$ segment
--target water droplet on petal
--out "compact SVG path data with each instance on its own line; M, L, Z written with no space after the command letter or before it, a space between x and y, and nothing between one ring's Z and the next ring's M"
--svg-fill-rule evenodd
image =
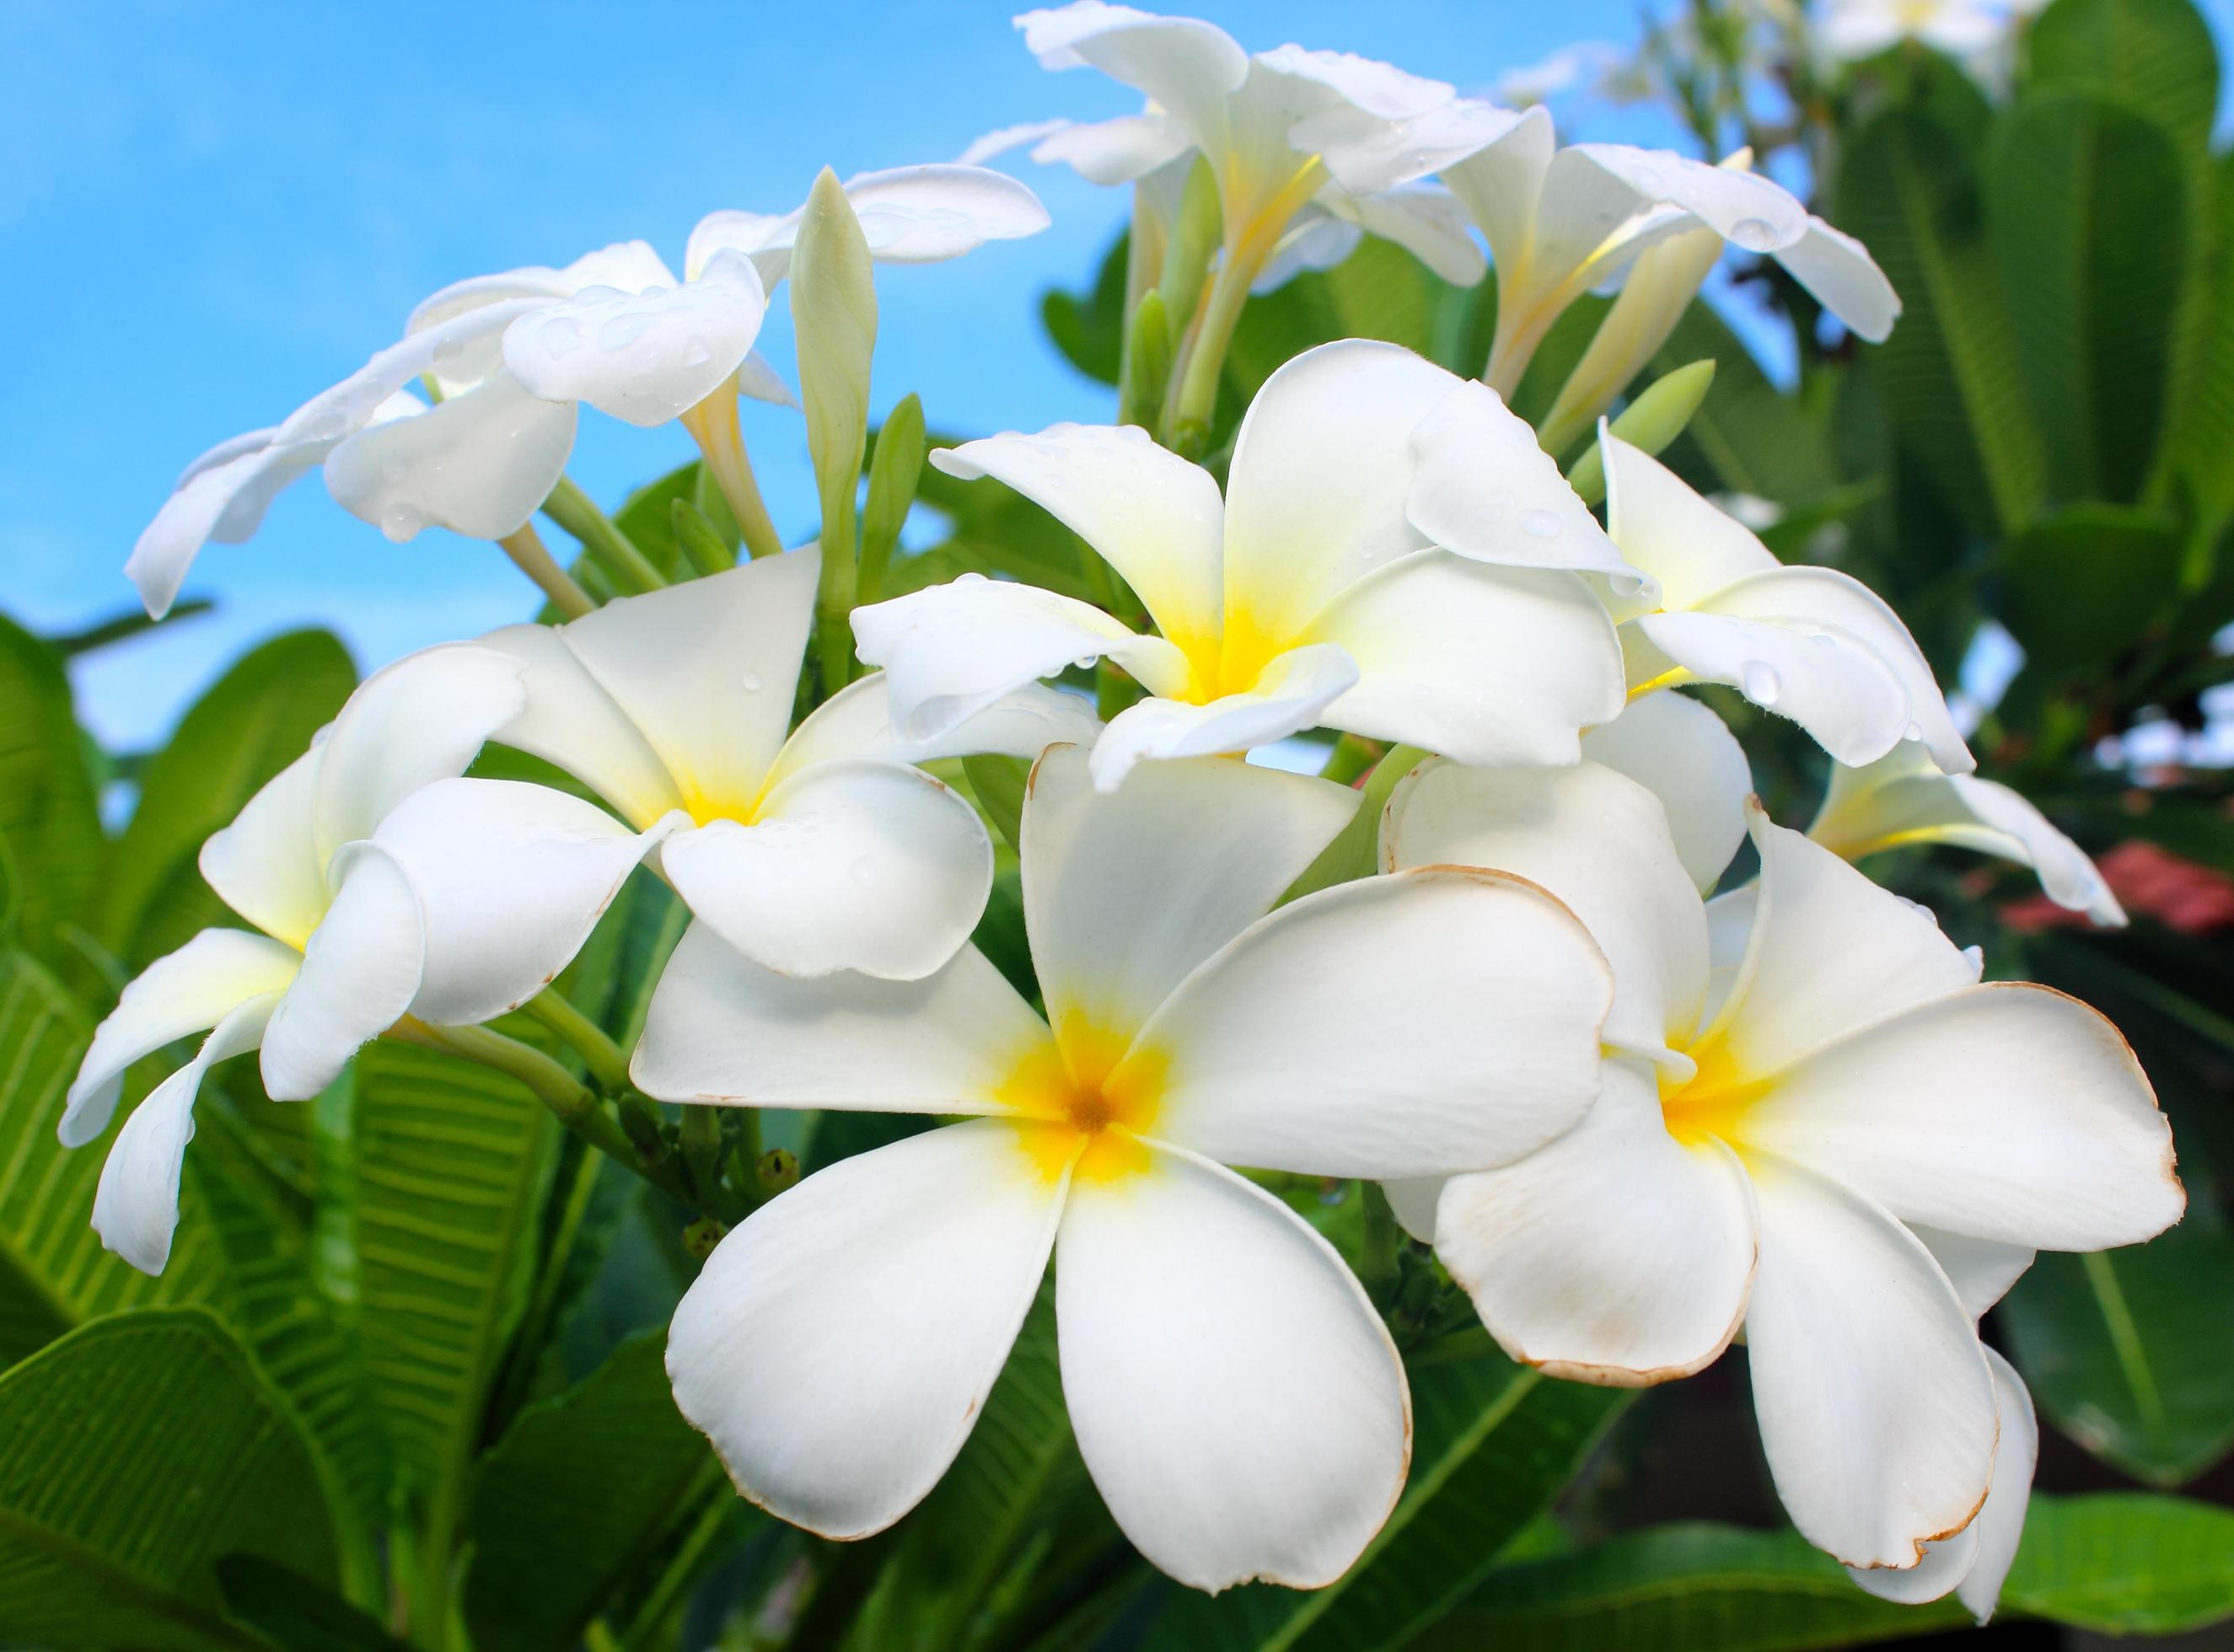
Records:
M1625 598L1641 597L1649 582L1646 576L1635 572L1617 572L1608 576L1609 587L1614 595Z
M1756 252L1767 252L1776 245L1778 238L1773 227L1762 219L1747 218L1733 225L1728 238L1741 248Z
M583 329L571 317L558 317L546 321L537 331L538 342L553 356L563 356L578 349L585 341Z
M346 432L346 421L337 410L323 412L310 423L309 434L314 441L336 441Z
M1077 657L1073 663L1076 668L1082 670L1094 669L1099 657L1092 653Z
M764 678L758 670L748 670L742 676L741 685L748 693L758 692L764 685Z
M1547 539L1556 537L1560 533L1562 526L1559 518L1552 512L1542 509L1532 509L1523 513L1519 519L1521 529L1531 537Z
M415 507L406 503L397 502L389 506L382 512L380 525L382 532L391 542L402 543L413 538L426 525L422 514Z
M610 317L599 326L597 343L601 349L613 351L625 349L636 343L650 326L651 317L637 313L627 313Z
M436 342L431 356L434 362L440 363L453 362L461 355L464 347L462 340L455 336L447 336Z
M1924 738L1926 733L1919 722L1912 720L1907 723L1904 732L1904 738L1909 741L1921 742Z
M683 365L689 369L705 366L713 360L712 348L702 338L694 336L689 343L683 358Z
M1741 689L1747 700L1764 708L1773 706L1780 695L1781 683L1774 669L1764 662L1747 662L1741 669Z

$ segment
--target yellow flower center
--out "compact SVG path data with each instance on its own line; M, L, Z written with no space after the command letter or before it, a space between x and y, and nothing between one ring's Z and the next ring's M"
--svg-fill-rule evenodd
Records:
M1665 1126L1676 1139L1689 1146L1713 1136L1740 1148L1745 1117L1771 1087L1770 1082L1743 1072L1723 1040L1718 1038L1688 1052L1697 1066L1694 1077L1672 1081L1666 1069L1662 1069L1661 1097Z
M1146 1171L1150 1157L1139 1135L1153 1124L1168 1068L1168 1060L1153 1049L1128 1049L1129 1039L1075 1014L1059 1020L1052 1041L1040 1044L1021 1057L995 1094L997 1100L1022 1116L1022 1144L1041 1173L1051 1181L1075 1159L1075 1176L1103 1182Z

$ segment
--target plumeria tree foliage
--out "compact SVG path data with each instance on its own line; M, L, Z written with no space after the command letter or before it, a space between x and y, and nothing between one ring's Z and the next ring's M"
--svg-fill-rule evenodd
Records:
M1826 1647L2033 1618L2110 1633L2184 1630L2234 1616L2234 1239L2228 1238L2234 841L2222 745L2234 593L2234 220L2211 37L2186 0L1891 5L1701 0L1655 23L1610 84L1670 101L1691 149L1642 150L1460 93L1501 67L1461 53L1424 76L1328 49L1251 49L1211 23L1086 0L1016 19L1022 50L1139 93L1137 114L1004 126L955 162L813 180L792 212L710 212L671 266L643 241L457 281L421 302L354 375L190 465L128 558L147 616L58 638L0 630L0 1641L196 1649ZM330 637L278 637L236 663L152 754L102 752L72 717L69 658L193 611L193 565L312 467L342 506L394 539L439 526L500 547L543 607L358 677ZM1087 291L1044 298L1053 342L1106 391L1041 432L939 433L911 394L871 428L879 282L1046 225L1029 186L984 163L1022 150L1131 193L1127 226ZM582 419L683 424L701 457L605 512L565 474ZM741 438L741 395L798 410L820 521L775 522ZM795 383L754 348L773 303L793 312Z

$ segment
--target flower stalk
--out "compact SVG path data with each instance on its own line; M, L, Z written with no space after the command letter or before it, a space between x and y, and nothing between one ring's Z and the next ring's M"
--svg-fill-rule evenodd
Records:
M624 591L638 593L663 588L668 580L601 508L572 479L562 475L542 506L543 512L578 540Z

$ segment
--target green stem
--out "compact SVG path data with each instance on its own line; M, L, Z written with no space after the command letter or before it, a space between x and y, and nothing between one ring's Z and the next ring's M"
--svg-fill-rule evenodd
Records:
M558 565L530 522L496 542L512 561L542 591L550 602L568 619L579 617L594 611L596 604L583 588Z
M1346 732L1338 739L1322 774L1323 778L1346 786L1352 784L1375 766L1385 749L1380 743Z
M707 1104L687 1105L682 1109L681 1148L686 1176L702 1209L715 1210L722 1207L720 1167L721 1120L715 1107Z
M545 513L582 544L623 589L640 593L663 588L668 581L636 545L578 485L564 474L541 506Z
M855 603L857 571L849 521L835 547L826 537L822 547L821 575L816 598L814 635L820 672L820 698L826 702L850 681L853 660L853 639L849 617Z
M1166 444L1184 456L1197 457L1207 444L1224 362L1256 272L1255 267L1245 268L1230 250L1213 278L1209 300L1186 349L1178 391L1165 416Z
M523 1007L527 1014L582 1056L587 1068L601 1087L616 1093L630 1087L628 1057L607 1035L553 986L544 990Z
M1377 1309L1386 1314L1396 1297L1398 1227L1393 1209L1379 1184L1368 1181L1358 1184L1364 1202L1362 1245L1358 1272L1359 1280Z
M698 445L703 460L735 519L748 552L754 559L783 552L782 539L768 512L743 444L738 414L738 395L734 375L724 385L681 415L680 421Z

